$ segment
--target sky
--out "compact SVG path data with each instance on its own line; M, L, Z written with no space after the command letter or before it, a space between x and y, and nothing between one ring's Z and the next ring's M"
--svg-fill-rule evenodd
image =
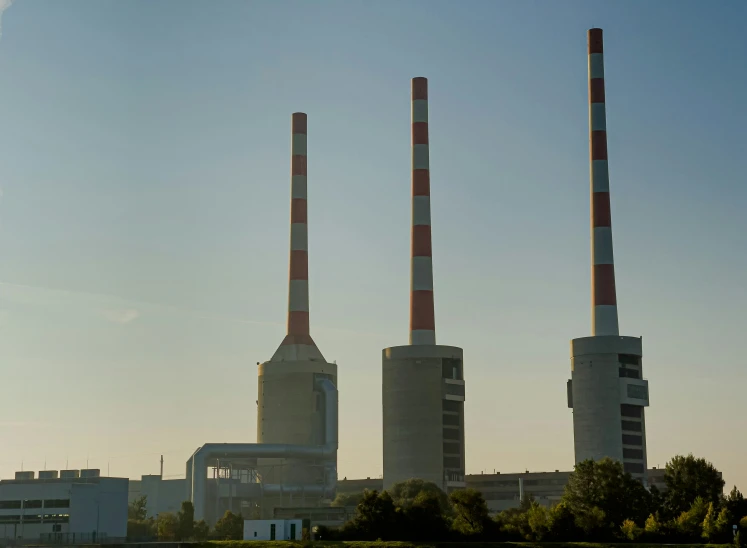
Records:
M188 456L206 442L256 441L257 362L269 360L285 334L289 228L291 112L308 112L311 333L326 359L338 363L340 398L339 478L379 477L382 472L381 349L408 343L410 190L410 78L429 77L433 258L437 342L465 348L467 473L569 470L573 465L572 414L566 403L570 339L591 335L587 65L586 30L604 28L612 215L621 335L643 336L644 376L650 382L651 406L646 410L649 466L663 466L673 455L692 453L712 461L727 482L747 492L745 313L747 306L747 131L746 2L677 0L610 2L391 0L378 1L17 0L2 13L0 62L0 479L24 470L96 467L111 475L134 478L158 472L161 454L166 477L183 477Z

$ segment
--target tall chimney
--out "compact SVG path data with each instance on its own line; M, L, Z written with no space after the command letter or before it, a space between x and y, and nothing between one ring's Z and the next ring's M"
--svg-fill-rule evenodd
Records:
M588 30L589 115L590 137L591 232L592 250L592 336L612 335L619 335L615 283L610 203L606 124L604 70L602 29L595 28Z
M428 116L428 92L427 79L423 77L412 78L411 108L412 124L412 220L411 247L411 288L410 311L410 345L436 345L435 330L431 234L429 163Z
M313 359L324 360L310 335L309 322L308 253L307 208L307 114L298 112L292 114L291 175L290 246L287 334L271 361L280 361Z

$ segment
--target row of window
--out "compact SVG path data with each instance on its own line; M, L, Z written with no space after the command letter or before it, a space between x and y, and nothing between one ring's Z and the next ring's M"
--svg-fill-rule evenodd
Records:
M444 414L443 417L442 424L445 426L457 426L457 427L461 425L460 416L453 414Z
M638 449L623 448L623 459L632 459L643 460L643 450Z
M460 430L452 428L443 428L443 440L460 440L461 436L460 435Z
M642 432L642 423L633 421L621 420L622 431L638 432Z
M461 455L461 447L459 442L447 441L443 441L443 454Z
M623 364L634 365L640 366L640 357L635 355L623 354L618 354L618 359L619 363Z
M28 509L49 508L69 508L70 504L70 499L48 499L44 500L38 499L27 499L25 500L6 500L0 501L0 510L5 509Z
M637 370L632 369L628 369L624 367L620 367L622 368L619 368L619 377L626 377L631 378L640 379L640 372Z
M7 524L14 525L24 523L28 524L31 523L69 523L69 514L36 514L34 515L8 515L0 516L0 524Z
M621 414L623 417L638 418L638 419L642 418L642 407L640 406L625 404L621 404Z
M622 434L622 443L626 445L643 446L642 440L642 436L638 435L626 434Z
M624 462L623 464L625 472L630 473L644 474L644 467L642 463L636 463Z
M442 377L447 379L462 380L462 364L461 360L450 358L446 358L442 360Z
M463 408L464 403L459 401L447 400L442 400L442 409L444 412L461 413Z

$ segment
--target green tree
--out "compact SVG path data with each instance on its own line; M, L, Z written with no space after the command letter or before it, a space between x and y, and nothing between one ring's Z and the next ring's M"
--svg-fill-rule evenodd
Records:
M644 530L638 526L633 520L627 519L622 524L620 528L622 533L625 538L633 542L637 541L641 536Z
M741 516L747 516L747 501L735 485L730 493L725 497L724 506L728 509L730 516L737 521Z
M343 528L343 534L357 537L363 540L375 540L380 538L384 540L395 540L399 533L402 514L398 512L390 494L386 491L379 494L376 490L364 492L363 498L356 508L356 517Z
M127 538L132 541L141 541L150 540L157 537L157 530L156 521L152 518L146 518L148 519L140 520L128 519L127 524Z
M551 507L548 518L548 530L549 538L554 541L572 541L578 537L578 533L575 521L575 517L568 506L565 502L561 502Z
M667 511L671 517L678 517L684 512L688 512L695 501L699 496L706 504L712 502L717 508L723 495L724 482L719 471L709 462L702 458L695 458L691 453L687 456L676 456L668 462L665 469L664 480L667 486L667 490L665 494Z
M209 534L209 527L205 520L201 520L194 524L194 539L198 541L207 541ZM243 536L243 530L242 532L242 538Z
M646 536L649 541L653 542L658 540L662 534L662 526L655 514L650 514L645 523L644 530Z
M131 520L142 521L146 519L147 513L147 496L144 495L132 501L128 506L128 519Z
M181 506L181 510L177 514L178 525L177 540L188 540L194 538L194 528L195 524L194 519L194 508L191 501L184 501Z
M600 510L605 518L604 523L616 531L627 518L642 524L650 513L651 501L650 495L640 482L624 471L621 463L608 458L597 461L587 460L577 464L575 470L571 473L562 498L577 519L577 524L586 531L590 525L597 523L599 515L594 509Z
M675 520L675 526L677 531L683 539L694 541L701 537L703 524L708 512L710 505L702 497L697 497L688 510L681 513Z
M587 539L593 540L597 538L606 536L609 532L609 522L603 510L596 506L580 508L575 514L575 524L578 529L583 532Z
M171 513L162 513L158 515L157 522L157 532L159 541L173 541L177 540L179 523L177 517Z
M220 518L216 523L214 530L217 537L222 540L243 540L243 517L239 514L235 514L230 511L226 511L223 517Z
M420 493L433 493L438 497L442 512L447 515L451 510L448 497L435 483L425 481L421 479L413 478L393 485L388 491L395 505L405 510L409 508Z
M490 522L489 511L485 500L480 492L474 489L465 489L452 492L449 496L449 500L454 513L454 519L453 526L455 530L462 534L470 536L475 536L482 535Z
M444 539L449 533L449 528L446 520L443 514L439 497L436 493L423 491L415 499L409 508L405 512L405 518L407 526L401 529L402 539L407 540L421 541L440 540Z
M359 504L362 499L364 494L362 491L358 493L338 493L333 501L332 500L331 506L336 507L355 507Z
M527 522L530 529L531 530L532 540L537 542L545 540L550 530L550 511L535 501L527 512Z

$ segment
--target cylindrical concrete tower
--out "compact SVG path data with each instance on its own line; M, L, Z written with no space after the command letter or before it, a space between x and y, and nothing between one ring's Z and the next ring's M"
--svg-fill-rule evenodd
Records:
M291 210L289 288L287 334L270 361L259 364L257 426L257 443L312 445L323 445L328 441L324 418L324 399L318 381L325 378L337 385L337 365L326 361L310 336L309 319L307 203L307 116L303 113L293 113L292 118ZM263 461L263 481L267 483L316 484L327 472L323 468L285 460L268 460Z
M434 312L430 196L428 122L428 93L427 78L412 79L412 197L410 345L383 349L382 389L383 393L383 475L385 489L413 477L433 482L446 491L465 487L464 409L465 393L462 348L436 345Z
M590 135L591 239L592 271L592 336L571 340L572 379L568 383L568 404L573 410L575 457L577 463L587 459L610 457L622 462L626 471L645 482L647 465L644 407L648 406L648 382L642 375L642 338L619 336L612 238L607 147L602 29L588 30L589 112Z

